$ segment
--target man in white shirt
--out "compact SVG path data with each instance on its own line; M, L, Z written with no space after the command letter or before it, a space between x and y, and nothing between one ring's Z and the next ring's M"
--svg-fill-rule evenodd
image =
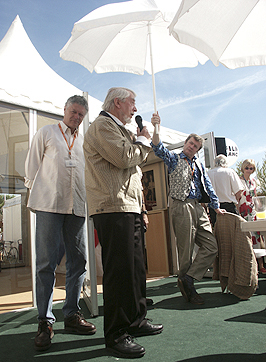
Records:
M231 213L238 214L236 206L240 199L243 191L243 185L239 177L236 172L232 169L227 167L227 158L224 154L219 154L215 159L215 168L208 171L208 175L211 181L213 187L219 199L221 207L222 208ZM211 209L210 210L211 224L212 222L213 227L216 221L216 213L213 213Z
M53 334L53 325L55 321L55 317L52 312L53 289L55 280L54 274L57 264L60 242L63 238L66 254L66 297L63 309L65 330L81 334L93 334L97 331L94 325L86 321L80 312L79 304L80 294L86 271L86 250L84 234L85 216L85 201L86 197L84 175L85 165L83 151L83 137L77 130L88 110L88 105L86 99L80 96L73 96L67 100L64 110L64 119L57 124L47 125L38 130L32 141L25 164L25 186L31 190L28 203L28 207L36 214L36 295L39 321L38 332L35 338L35 349L44 351L50 347Z

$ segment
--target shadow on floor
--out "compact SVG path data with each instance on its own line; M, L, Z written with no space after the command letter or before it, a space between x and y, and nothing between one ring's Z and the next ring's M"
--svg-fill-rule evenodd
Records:
M232 353L234 354L224 354L214 355L204 356L186 359L177 362L254 362L265 361L266 355L266 353L256 355L252 354L236 353Z

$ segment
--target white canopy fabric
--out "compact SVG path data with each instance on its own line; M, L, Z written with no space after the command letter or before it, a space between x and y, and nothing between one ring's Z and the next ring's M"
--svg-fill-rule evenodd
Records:
M103 73L108 72L126 72L143 75L145 70L150 74L159 72L166 69L181 67L195 67L199 63L204 64L208 59L205 55L192 48L185 45L176 43L169 35L168 27L173 17L177 4L177 0L133 0L117 3L104 5L91 12L75 23L69 40L60 52L60 55L63 59L76 62L82 65L91 72Z
M155 114L157 110L155 78L155 73L168 69L182 67L195 67L199 63L204 64L208 59L205 55L190 47L176 42L169 35L168 27L174 15L174 11L178 0L133 0L118 3L108 4L94 10L74 24L71 37L67 43L60 52L60 56L65 60L77 62L92 72L102 73L109 72L127 72L141 75L146 71L152 75L154 110Z
M266 65L266 44L265 40L266 26L266 0L261 0L182 0L180 7L177 6L177 12L169 28L171 34L181 43L189 45L207 55L214 65L218 66L220 63L231 69L242 67L260 65Z
M61 77L48 66L44 61L31 42L26 32L18 15L17 16L5 36L0 43L0 101L14 104L29 108L43 111L55 114L63 115L63 109L66 99L75 94L82 95L82 91L72 85ZM167 144L176 143L185 139L187 135L161 126L161 139ZM89 118L91 123L96 118L101 110L102 101L88 95L89 99ZM150 122L143 122L147 126L151 134L153 131L153 127ZM136 132L136 126L134 121L130 127L131 131Z
M165 145L165 146L175 144L183 141L187 138L188 134L183 133L163 126L160 126L160 138ZM143 120L143 125L146 126L151 136L153 134L154 128L150 121L151 120ZM130 124L127 124L126 128L130 130L131 132L136 133L136 129L137 125L133 120Z
M5 36L0 43L0 101L13 104L54 114L63 115L63 109L66 99L75 94L82 95L82 91L77 88L62 78L47 65L44 61L31 42L18 15L13 22ZM177 143L185 139L187 135L181 132L175 131L165 127L161 127L161 138L164 143L168 144ZM89 119L91 123L98 115L101 110L102 102L92 96L88 96L89 106ZM148 127L150 133L152 134L153 127L148 119L148 122L144 121L144 125ZM129 128L132 132L136 132L136 125L133 121Z
M47 65L31 42L18 15L17 15L5 36L0 43L0 101L14 104L54 114L63 115L64 104L69 97L76 94L81 96L83 92L65 80L61 77ZM100 111L102 102L90 96L89 97L89 119L93 121Z

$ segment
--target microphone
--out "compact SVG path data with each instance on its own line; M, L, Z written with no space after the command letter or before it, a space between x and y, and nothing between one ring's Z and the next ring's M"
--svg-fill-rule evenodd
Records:
M135 120L140 130L141 132L143 128L142 117L140 115L137 115L135 118Z

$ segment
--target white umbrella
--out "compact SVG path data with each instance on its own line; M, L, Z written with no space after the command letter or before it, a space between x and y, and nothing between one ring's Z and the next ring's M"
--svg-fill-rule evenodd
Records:
M191 46L205 54L217 66L221 63L231 69L248 66L266 64L266 43L265 39L266 29L266 0L183 0L178 8L177 12L169 28L171 34L180 42Z
M175 41L169 34L168 27L174 15L173 11L180 0L134 0L125 2L105 5L93 11L74 24L71 37L60 53L61 58L81 64L91 72L95 71L99 73L110 72L128 72L142 75L146 71L152 75L154 109L156 113L156 98L154 74L165 69L181 67L195 67L199 63L203 64L209 59L196 50Z

